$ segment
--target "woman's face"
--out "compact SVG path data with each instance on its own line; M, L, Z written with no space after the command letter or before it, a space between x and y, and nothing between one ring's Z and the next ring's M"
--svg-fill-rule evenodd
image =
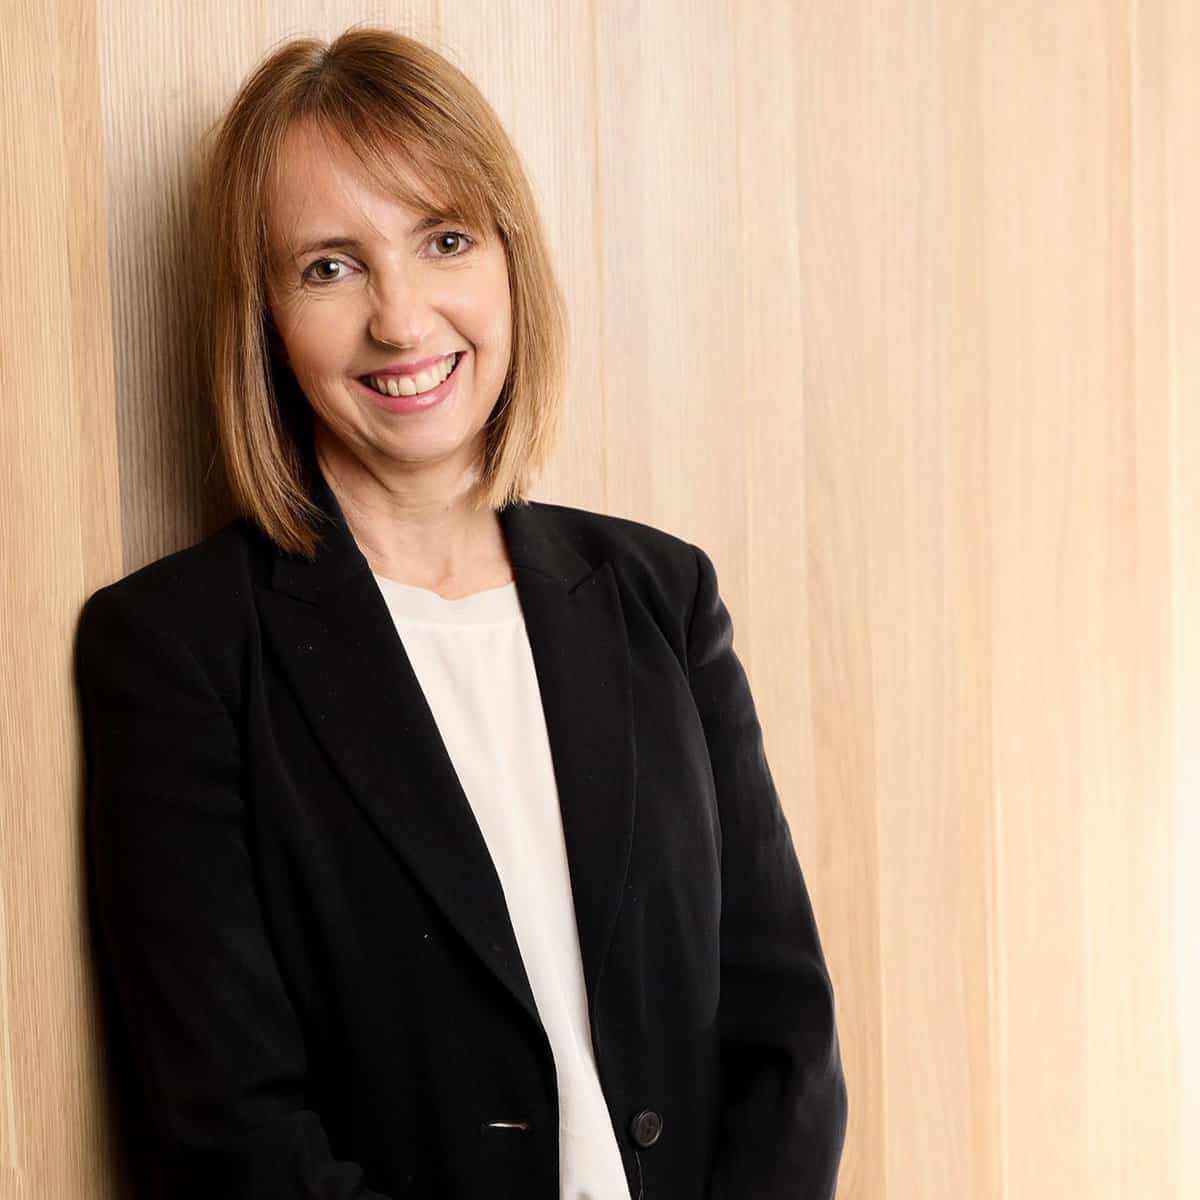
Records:
M485 240L451 222L424 224L428 214L408 208L372 187L343 145L326 143L306 126L296 125L286 137L277 188L270 199L268 305L287 361L314 412L318 450L341 459L348 453L378 479L399 481L397 473L432 472L451 483L476 472L483 448L482 430L494 407L508 371L511 345L511 311L506 255L495 228ZM433 358L438 366L453 351L463 355L445 385L425 395L383 396L369 381L391 371L391 379L414 378L408 368ZM427 389L439 373L399 390Z

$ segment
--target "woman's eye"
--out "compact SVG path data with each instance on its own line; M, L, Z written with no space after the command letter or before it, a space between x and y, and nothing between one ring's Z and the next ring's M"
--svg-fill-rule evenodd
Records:
M463 244L469 244L470 240L466 235L458 231L444 231L434 236L433 241L434 246L442 246L448 241ZM463 249L454 253L444 254L439 252L435 253L434 257L456 257L465 252L465 245Z
M346 264L339 260L326 258L314 261L304 272L304 278L317 283L328 283L338 281L345 273ZM338 274L325 274L322 268L338 268Z
M316 260L307 267L303 273L303 278L307 281L320 285L338 282L346 276L349 270L348 264L338 259L324 258ZM433 236L432 243L436 248L433 257L449 258L458 257L464 254L473 240L461 231L446 230ZM448 246L450 252L441 252Z

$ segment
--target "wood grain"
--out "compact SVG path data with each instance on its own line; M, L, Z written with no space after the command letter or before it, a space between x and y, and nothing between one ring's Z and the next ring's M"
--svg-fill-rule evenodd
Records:
M66 1L32 6L5 5L0 46L0 111L5 131L0 169L0 259L8 270L0 294L0 394L5 399L0 431L0 481L4 688L0 694L3 806L0 810L0 1192L6 1197L91 1196L97 1169L112 1157L84 912L79 833L80 759L70 659L80 600L121 569L112 374L113 357L93 6Z

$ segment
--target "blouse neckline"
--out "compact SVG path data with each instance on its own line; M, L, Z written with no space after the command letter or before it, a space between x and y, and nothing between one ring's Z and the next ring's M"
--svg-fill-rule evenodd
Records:
M408 622L425 624L462 625L484 625L510 622L522 618L515 580L499 586L482 590L452 599L443 597L431 589L405 584L372 572L394 618Z

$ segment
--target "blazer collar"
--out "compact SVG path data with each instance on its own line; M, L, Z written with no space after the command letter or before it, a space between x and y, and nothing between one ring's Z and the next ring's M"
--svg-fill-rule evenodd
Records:
M479 956L539 1025L540 1021L495 867L378 585L319 469L313 495L322 511L322 540L314 562L277 552L268 586L258 592L263 625L298 701L310 716L311 726L363 813ZM628 870L634 819L634 734L628 638L611 562L591 560L573 546L558 526L555 507L529 502L499 511L541 695L563 824L590 1013L595 1013L596 988L608 950Z

